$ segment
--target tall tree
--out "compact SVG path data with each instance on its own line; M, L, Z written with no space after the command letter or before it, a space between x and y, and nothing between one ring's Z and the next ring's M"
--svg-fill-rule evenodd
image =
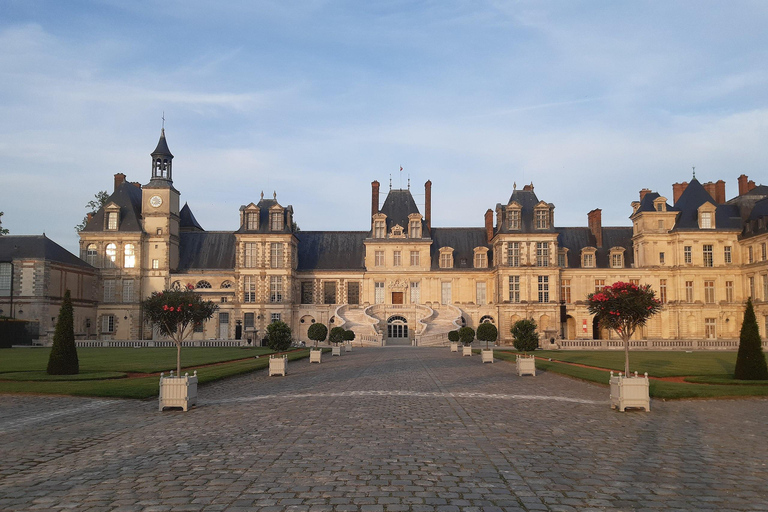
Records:
M515 322L511 328L510 331L513 336L513 344L516 350L523 352L533 351L538 348L539 334L537 331L537 323L532 319L522 319Z
M0 236L9 234L9 230L5 228L2 228L2 217L4 214L4 212L0 212Z
M66 290L64 298L59 313L55 329L53 344L49 358L47 369L48 375L75 375L79 373L79 363L75 341L74 331L73 312L70 290Z
M735 378L746 380L768 380L768 368L762 348L762 344L751 298L748 299L740 334L740 340L735 369Z
M108 191L100 191L95 194L94 199L90 201L86 204L86 208L89 212L89 214L94 215L99 209L105 205L109 197ZM79 232L83 230L86 226L88 222L88 215L87 213L82 222L75 227L76 231Z

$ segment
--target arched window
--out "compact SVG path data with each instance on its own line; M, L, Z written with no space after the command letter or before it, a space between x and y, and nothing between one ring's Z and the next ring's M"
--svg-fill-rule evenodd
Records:
M98 255L97 248L96 244L89 244L86 249L86 262L94 267L97 266Z
M481 317L480 321L481 325L483 323L490 323L494 324L495 323L493 317L489 315L484 315L486 316Z
M391 316L387 321L387 338L408 338L408 327L406 318L399 316Z
M197 289L210 289L212 288L211 284L207 281L203 280L199 281L198 281L195 287Z
M233 285L232 281L226 280L223 283L222 281L221 288L224 289L229 289L233 287Z
M135 268L135 246L132 244L126 244L124 248L124 268Z
M178 281L174 281L171 285L171 289L174 290L180 290L181 288L181 281L177 280Z
M105 256L104 268L115 268L116 264L116 260L117 250L115 243L109 243L106 247L105 252Z

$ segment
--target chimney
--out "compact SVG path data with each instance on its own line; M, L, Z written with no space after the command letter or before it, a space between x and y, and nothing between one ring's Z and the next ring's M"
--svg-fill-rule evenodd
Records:
M681 183L673 183L673 205L676 204L680 197L686 189L688 185L688 182Z
M371 184L372 188L372 207L371 216L375 215L379 210L379 191L380 185L378 181L374 180Z
M747 184L747 192L748 192L754 189L756 186L755 182L753 180L749 180Z
M125 181L126 175L122 173L116 173L114 176L114 191L116 191L120 185L122 185Z
M644 188L645 189L641 189L639 193L640 195L640 200L642 203L642 201L646 194L650 193L651 191L650 189Z
M747 175L743 174L738 177L738 195L740 196L745 194L749 191L748 186L748 180L749 182Z
M718 204L722 204L726 202L725 186L725 182L722 180L718 180L715 184L715 202Z
M710 182L705 183L704 182L703 187L708 194L709 192L709 194L716 203L719 203L716 198L716 184L710 181Z
M489 208L485 213L485 226L488 243L492 240L493 236L494 229L493 222L493 211Z
M594 209L588 213L588 225L590 230L596 239L596 244L598 248L602 247L602 236L601 213L601 209Z
M424 218L428 232L427 234L431 237L431 188L432 184L430 179L425 182L425 205Z

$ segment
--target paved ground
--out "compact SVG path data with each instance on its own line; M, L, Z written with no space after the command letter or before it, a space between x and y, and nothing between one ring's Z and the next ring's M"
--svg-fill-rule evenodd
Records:
M607 389L550 374L518 378L509 363L481 364L479 357L464 358L443 348L363 348L310 366L307 360L290 363L288 377L267 377L265 370L200 389L201 404L189 412L156 412L156 402L0 395L0 510L156 511L325 510L383 511L388 510L650 510L768 510L768 400L739 400L652 402L653 413L610 411Z

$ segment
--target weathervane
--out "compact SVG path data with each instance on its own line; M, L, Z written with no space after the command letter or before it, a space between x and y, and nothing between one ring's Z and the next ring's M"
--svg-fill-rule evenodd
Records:
M162 113L162 128L164 131L164 121L165 123L164 110Z
M695 166L692 167L693 173L693 179L696 179L695 174Z

